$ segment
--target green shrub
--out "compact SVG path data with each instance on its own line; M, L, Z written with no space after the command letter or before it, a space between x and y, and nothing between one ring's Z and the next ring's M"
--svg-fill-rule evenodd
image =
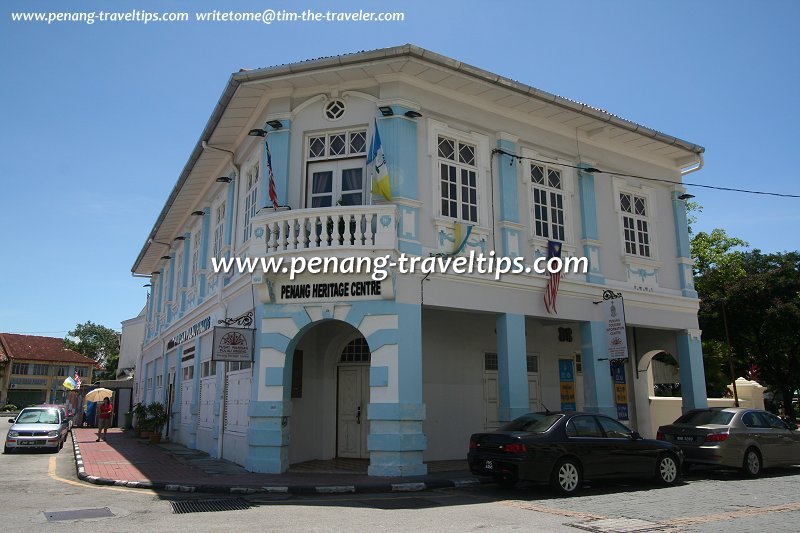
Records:
M19 410L19 409L16 405L12 404L5 404L0 410L0 411L7 412L15 412Z

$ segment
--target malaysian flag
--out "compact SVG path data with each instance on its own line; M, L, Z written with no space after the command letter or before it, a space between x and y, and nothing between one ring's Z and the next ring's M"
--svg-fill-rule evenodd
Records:
M267 164L267 168L269 180L269 196L275 210L277 210L279 206L278 199L276 191L274 178L271 160L271 154L268 142L265 141L266 151Z
M81 380L78 371L76 370L73 378L76 385L75 389L80 389L81 387Z
M556 305L556 300L561 276L561 272L551 272L544 293L544 302L547 312L557 314ZM547 257L548 263L551 258L561 257L561 243L556 241L548 241L548 250Z

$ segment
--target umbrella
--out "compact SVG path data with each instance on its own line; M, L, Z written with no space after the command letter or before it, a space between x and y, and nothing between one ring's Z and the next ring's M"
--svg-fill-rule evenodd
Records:
M105 388L97 388L86 394L85 401L90 402L97 402L101 401L106 398L110 399L113 395L113 391Z

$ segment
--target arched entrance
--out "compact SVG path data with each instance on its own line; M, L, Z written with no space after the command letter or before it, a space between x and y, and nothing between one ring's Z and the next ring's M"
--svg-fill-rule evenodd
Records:
M337 458L368 458L367 439L369 428L367 413L370 392L369 381L371 354L367 341L359 330L345 322L333 319L318 321L300 333L293 345L291 391L292 410L290 419L289 464Z

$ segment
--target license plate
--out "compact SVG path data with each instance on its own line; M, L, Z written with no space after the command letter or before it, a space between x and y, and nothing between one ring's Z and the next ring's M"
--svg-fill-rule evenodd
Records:
M21 440L23 441L18 441L18 444L21 445L36 445L37 443L37 441L33 440Z
M493 470L494 467L493 462L494 461L489 460L485 461L484 469L486 470Z
M694 442L694 437L690 436L676 436L676 441L687 442Z

